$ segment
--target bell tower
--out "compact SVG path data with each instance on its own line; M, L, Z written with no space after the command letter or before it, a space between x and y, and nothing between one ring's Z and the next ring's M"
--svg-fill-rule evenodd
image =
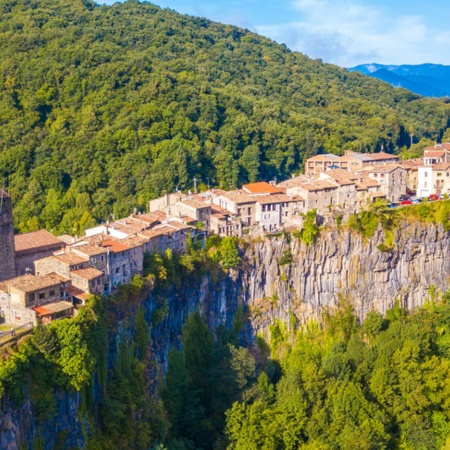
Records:
M0 281L12 278L16 276L16 260L15 255L14 232L12 213L12 204L10 196L2 189L0 187Z

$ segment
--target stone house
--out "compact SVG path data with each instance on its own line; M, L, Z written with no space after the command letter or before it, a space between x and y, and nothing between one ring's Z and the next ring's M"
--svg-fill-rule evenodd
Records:
M48 275L38 276L30 274L20 276L0 283L0 316L5 322L16 325L24 325L31 322L35 325L37 324L37 315L33 308L57 302L71 300L66 291L67 285L70 284L70 280L53 273Z
M369 177L373 179L379 183L381 188L381 192L385 194L387 198L390 202L398 202L401 196L406 194L407 178L407 171L398 164L389 164L391 165L379 166L375 166L367 172Z
M73 271L90 267L89 258L70 252L63 253L57 254L37 260L34 263L36 275L45 275L51 273L57 273L63 276L70 278L72 270Z
M233 214L229 211L216 205L212 205L211 210L210 227L209 231L214 234L221 236L242 236L242 231L243 225L239 217Z
M322 180L313 177L301 176L284 181L277 186L286 188L286 195L291 197L298 196L304 199L304 203L305 211L316 209L318 215L323 217L328 214L333 207L337 204L339 186L334 182L330 180Z
M104 276L103 272L91 267L90 267L80 269L71 271L70 275L72 287L73 286L77 288L88 294L98 295L102 295L104 292Z
M358 170L366 166L373 165L380 165L396 163L399 161L398 156L389 154L384 152L372 153L362 153L346 150L342 156L339 156L331 154L317 155L308 159L305 164L305 175L314 175L331 168L339 168L344 170L353 171Z
M201 201L191 199L187 199L176 203L170 207L168 213L169 217L175 217L184 218L183 215L191 219L186 222L188 223L202 223L205 230L209 230L210 225L211 209L211 204L208 204Z
M285 194L272 194L258 197L256 204L256 220L265 232L266 231L271 232L287 226L292 226L294 219L294 215L304 212L304 199L298 196L289 196Z
M14 235L16 258L16 263L17 275L23 275L27 273L34 273L34 261L44 258L51 255L55 252L62 249L66 244L44 229L32 232Z
M213 203L226 210L230 211L235 217L240 219L244 227L254 225L256 222L256 197L248 194L248 193L242 190L234 190L222 194L213 199Z

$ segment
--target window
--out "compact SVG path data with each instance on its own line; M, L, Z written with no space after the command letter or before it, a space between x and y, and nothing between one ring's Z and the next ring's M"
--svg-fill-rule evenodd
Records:
M424 172L424 176L427 177L428 177L428 172Z
M437 173L438 178L439 177L442 177L442 173Z
M35 300L35 293L30 293L29 296L29 302L34 302Z
M252 208L248 207L248 215L251 215L251 209Z
M120 271L120 267L118 267L115 269L115 273L119 273Z
M39 299L44 299L45 297L45 292L40 292L39 295Z
M55 294L55 290L50 290L49 295L50 296L54 296Z
M427 188L427 184L429 183L425 182L424 183L424 187Z

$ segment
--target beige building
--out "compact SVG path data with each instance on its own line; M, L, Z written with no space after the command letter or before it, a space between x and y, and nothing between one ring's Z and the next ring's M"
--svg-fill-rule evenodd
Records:
M368 176L380 184L381 190L386 196L389 201L394 202L399 202L401 196L406 194L407 180L408 171L396 163L383 166L375 166L367 172Z
M314 175L329 169L341 169L351 171L355 171L364 167L376 164L379 165L395 163L399 161L398 156L389 154L384 152L374 153L360 153L349 150L345 150L343 156L339 156L331 154L317 155L307 160L305 164L305 175Z

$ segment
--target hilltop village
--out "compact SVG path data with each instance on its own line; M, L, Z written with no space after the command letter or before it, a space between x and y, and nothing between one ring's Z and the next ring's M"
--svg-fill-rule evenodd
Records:
M14 235L11 198L0 189L0 321L13 327L46 323L72 315L83 306L90 295L108 295L115 292L119 285L130 283L134 276L143 273L145 253L170 251L180 253L185 252L189 236L199 242L211 234L240 237L246 234L252 236L302 228L305 213L315 209L318 223L326 223L339 217L344 219L380 198L395 204L415 193L419 198L450 193L450 142L424 149L424 158L402 161L396 156L384 152L369 154L346 151L343 155L321 154L308 159L305 164L305 174L280 182L259 182L243 185L241 189L228 191L213 189L199 193L172 193L150 201L147 213L134 213L128 217L87 229L82 237L65 235L57 237L45 230Z

